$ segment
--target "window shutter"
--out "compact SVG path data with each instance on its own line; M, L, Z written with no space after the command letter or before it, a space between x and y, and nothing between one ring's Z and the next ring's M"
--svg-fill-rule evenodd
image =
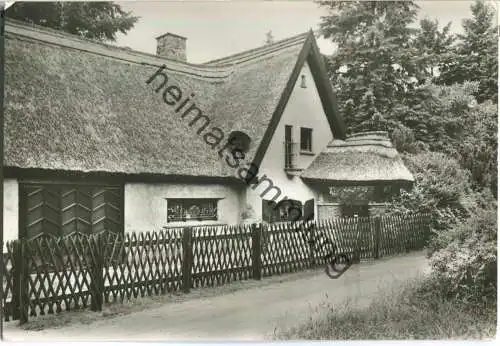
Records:
M309 199L311 200L307 200L304 205L304 211L303 213L304 221L307 221L314 220L315 215L314 214L314 199Z

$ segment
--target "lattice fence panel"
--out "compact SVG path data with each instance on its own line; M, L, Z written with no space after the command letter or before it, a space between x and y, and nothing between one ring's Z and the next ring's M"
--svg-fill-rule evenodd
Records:
M50 236L44 236L25 242L25 254L27 263L28 279L29 314L33 316L57 313L69 310L88 307L90 303L90 289L91 285L90 270L96 261L97 250L91 238L85 235L75 234L67 238L54 238Z
M162 229L158 232L133 233L106 240L106 247L103 272L104 284L104 302L121 302L133 298L163 294L180 290L182 257L182 229Z
M2 267L3 279L2 286L3 284L3 295L4 317L5 321L9 321L13 318L14 314L14 308L12 303L13 291L14 259L13 242L6 242L6 251L3 255Z
M211 287L231 282L237 280L245 280L249 278L252 272L252 230L249 224L239 226L219 226L197 227L193 229L192 286L196 288L199 287Z
M302 227L302 223L297 222L295 223L284 223L264 226L262 237L265 245L262 250L261 258L262 262L262 272L263 276L293 272L307 268L310 264L309 246L305 228Z
M349 247L348 236L346 232L341 232L344 228L343 219L331 219L327 220L320 220L315 223L311 230L311 237L313 241L314 249L312 256L315 264L324 265L326 257L331 253L335 255L342 253L346 253L350 251Z

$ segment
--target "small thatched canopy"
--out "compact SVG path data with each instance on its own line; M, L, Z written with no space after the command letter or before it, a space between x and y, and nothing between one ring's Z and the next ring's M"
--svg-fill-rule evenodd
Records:
M384 182L391 183L410 183L414 181L413 176L405 166L397 151L392 145L386 131L360 133L348 136L346 140L340 140L334 139L317 158L313 161L309 167L302 172L301 176L304 180L317 181L327 181L331 183L365 185Z

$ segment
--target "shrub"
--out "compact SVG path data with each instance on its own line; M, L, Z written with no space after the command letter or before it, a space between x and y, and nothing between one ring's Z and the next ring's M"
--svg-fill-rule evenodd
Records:
M480 300L486 297L496 297L497 279L497 218L496 209L490 208L486 210L478 210L477 214L450 230L440 233L436 238L435 243L443 247L432 255L430 259L434 273L443 284L448 295L456 296L462 299L474 301Z
M392 201L391 206L392 212L397 214L401 213L418 212L428 213L432 215L432 229L437 233L451 228L463 221L470 215L467 196L471 193L468 171L461 168L457 161L441 153L433 152L423 152L418 154L404 156L405 163L416 179L411 190L403 192Z

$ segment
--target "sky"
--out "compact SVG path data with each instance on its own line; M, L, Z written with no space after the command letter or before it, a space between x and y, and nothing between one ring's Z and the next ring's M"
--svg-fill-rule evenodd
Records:
M271 30L276 41L313 29L317 31L321 17L328 12L310 0L271 1L267 0L243 0L221 1L208 0L202 1L144 1L123 2L117 1L123 9L141 17L135 27L125 35L119 34L116 44L152 54L156 53L156 37L168 32L187 37L187 61L191 63L200 63L264 45L266 33ZM461 21L471 15L470 6L474 1L417 1L420 7L419 19L426 17L438 20L441 25L452 22L452 32L461 32ZM322 53L331 54L335 48L330 41L320 38L317 42Z

